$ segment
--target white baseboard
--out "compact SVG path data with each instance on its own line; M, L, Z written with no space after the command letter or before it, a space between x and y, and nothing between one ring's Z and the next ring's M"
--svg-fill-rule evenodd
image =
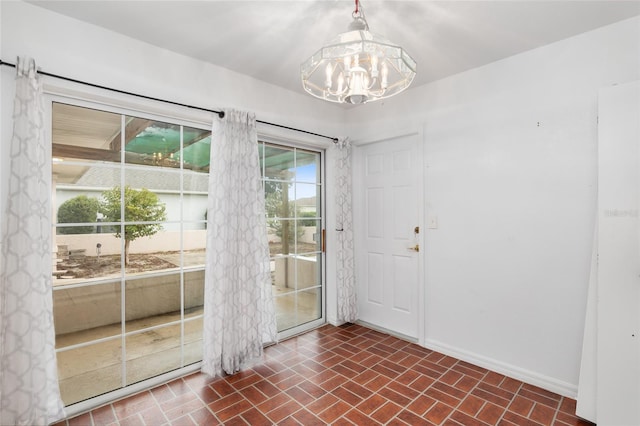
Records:
M438 341L427 339L425 342L425 348L439 352L504 375L564 396L575 399L577 396L577 385L566 382L509 364L464 350L459 349Z

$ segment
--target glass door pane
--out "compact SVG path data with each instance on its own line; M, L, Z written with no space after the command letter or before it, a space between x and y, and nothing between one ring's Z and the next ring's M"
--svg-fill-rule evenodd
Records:
M142 117L136 117L55 102L52 106L52 171L56 258L52 266L54 292L53 297L59 377L63 401L68 406L201 361L204 264L206 237L206 212L211 131Z
M278 331L288 334L298 333L316 321L324 318L322 302L322 268L323 255L321 250L322 220L321 196L322 192L321 152L263 143L260 146L261 163L263 176L268 233L271 261L272 287L278 327Z

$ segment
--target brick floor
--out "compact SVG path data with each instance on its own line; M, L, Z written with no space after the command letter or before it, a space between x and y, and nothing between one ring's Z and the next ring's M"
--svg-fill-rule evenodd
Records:
M340 327L326 326L267 348L261 364L232 376L211 378L199 373L193 374L61 422L55 426L96 425L273 425L379 425L502 425L587 426L592 424L575 417L575 401L539 388L359 325L348 324Z

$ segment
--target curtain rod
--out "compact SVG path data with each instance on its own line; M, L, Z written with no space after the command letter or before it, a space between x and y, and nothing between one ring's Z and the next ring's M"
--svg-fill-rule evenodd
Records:
M92 87L106 90L122 94L129 95L149 100L157 101L179 106L213 113L217 114L220 118L224 118L224 111L215 110L202 107L185 104L169 100L162 99L136 93L122 90L101 85L68 77L42 71L38 70L39 74ZM338 138L328 136L301 129L291 127L260 120L256 120L257 123L268 125L294 131L329 139L336 143L338 142ZM11 67L16 68L15 64L0 60L0 66L4 65Z

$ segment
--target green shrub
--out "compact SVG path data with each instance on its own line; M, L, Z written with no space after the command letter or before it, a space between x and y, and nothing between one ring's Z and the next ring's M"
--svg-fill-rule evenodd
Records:
M314 218L316 217L316 212L299 212L298 214L298 218L302 219L303 220L300 220L298 225L300 226L307 227L314 227L318 225L318 221ZM313 218L315 219L303 219L301 218Z
M58 214L57 219L58 223L95 223L100 204L97 198L81 195L70 199L61 204L58 210ZM94 232L94 225L86 226L62 227L58 228L58 233L63 234L85 234Z

